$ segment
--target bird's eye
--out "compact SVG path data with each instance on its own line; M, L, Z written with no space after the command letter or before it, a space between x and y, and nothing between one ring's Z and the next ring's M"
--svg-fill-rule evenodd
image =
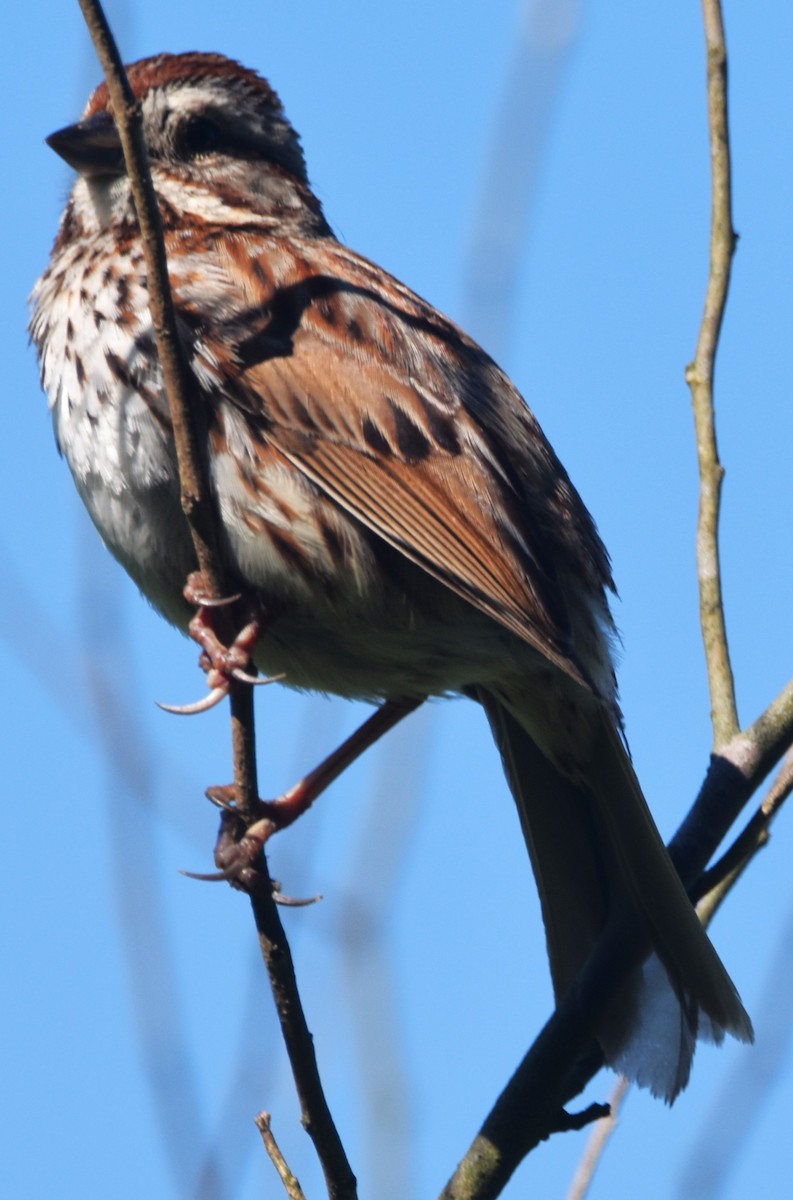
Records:
M219 146L221 139L221 133L217 124L211 119L207 117L194 117L185 123L180 133L179 140L179 151L184 158L192 158L205 154L210 153Z

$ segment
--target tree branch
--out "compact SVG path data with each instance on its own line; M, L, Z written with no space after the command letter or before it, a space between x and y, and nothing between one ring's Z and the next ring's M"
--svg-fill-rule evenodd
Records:
M78 0L104 73L122 146L140 230L146 267L150 310L170 413L180 475L182 508L189 525L205 591L217 599L226 594L222 561L217 551L216 514L198 437L195 407L191 403L188 371L181 349L169 281L163 232L145 144L140 108L131 89L120 56L99 0ZM273 888L263 853L246 874L249 896L302 1109L302 1121L313 1140L322 1165L331 1200L355 1200L355 1180L325 1100L311 1038L302 1009L291 956L273 896ZM254 713L252 687L233 683L230 691L232 744L236 806L234 836L243 837L257 792ZM228 814L224 814L220 837L228 832Z
M646 952L634 932L625 928L606 931L581 975L543 1029L494 1106L439 1200L495 1200L521 1161L534 1147L560 1128L559 1113L604 1064L594 1040L594 1027L628 972ZM668 849L690 891L731 823L779 759L793 745L793 682L752 726L735 737L713 760L696 802Z
M695 802L669 845L670 855L690 892L741 810L793 743L793 680L749 728L739 733L716 754L712 756L708 772Z
M140 229L148 282L149 305L171 418L180 476L182 508L189 523L199 568L209 593L217 598L223 595L222 574L216 549L214 508L201 459L193 409L190 401L187 369L180 345L167 268L165 245L157 198L154 190L143 131L141 113L127 78L119 52L99 0L78 0L104 74L121 141Z
M703 314L695 357L685 372L692 396L700 477L700 496L697 535L697 556L701 625L707 665L715 750L735 736L739 727L733 675L728 647L721 579L718 532L721 490L724 472L718 456L713 391L715 361L728 292L732 262L737 238L733 230L731 204L731 172L727 96L727 54L720 0L702 0L707 52L707 89L712 185L710 269Z
M693 879L712 855L743 806L757 789L779 757L784 754L782 767L762 804L724 855L708 870L704 871L689 890L703 924L707 926L756 853L768 842L770 825L793 789L793 689L792 683L750 729L740 734L715 758L694 806L670 845L671 856L684 879ZM594 1132L568 1198L584 1195L614 1128L613 1120Z
M717 862L701 878L692 896L704 925L708 924L723 901L756 853L768 843L770 836L770 826L784 803L793 791L793 751L788 750L779 772L762 803L733 843Z
M284 1186L288 1200L305 1200L305 1196L297 1179L288 1166L272 1133L270 1114L263 1112L256 1117L255 1122L259 1130L266 1149Z
M630 1082L624 1077L619 1077L613 1089L609 1103L609 1113L594 1126L588 1139L587 1144L571 1183L566 1200L584 1200L589 1191L597 1169L610 1139L616 1130L621 1107L631 1086Z

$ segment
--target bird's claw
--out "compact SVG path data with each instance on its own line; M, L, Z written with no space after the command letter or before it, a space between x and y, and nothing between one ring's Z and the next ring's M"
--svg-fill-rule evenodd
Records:
M178 715L193 715L208 711L222 701L228 693L229 689L227 685L214 687L208 694L197 701L182 705L173 705L157 701L155 702L159 708L166 712Z
M320 893L310 897L300 898L290 897L283 894L274 884L272 896L275 903L281 906L288 907L307 907L319 902L324 898Z
M193 715L205 712L216 706L230 693L230 682L224 678L223 681L213 686L208 694L197 701L182 705L172 705L162 702L156 701L157 706L164 711L178 715ZM262 686L281 681L286 677L282 674L269 677L251 676L239 669L231 671L231 677L249 686Z
M203 873L180 869L179 873L183 876L190 879L203 882L233 882L239 880L243 871L250 867L250 863L238 863L231 864L221 871ZM281 885L278 881L272 880L272 899L278 905L284 907L308 907L322 900L323 896L319 894L309 897L298 898L285 895L280 889Z
M209 693L200 700L182 705L158 704L165 711L179 715L193 715L208 711L227 697L235 681L253 687L283 679L282 675L262 679L250 671L251 658L262 632L262 614L254 605L248 615L248 620L228 647L214 629L213 613L216 609L229 606L242 598L241 594L218 598L209 595L200 572L192 572L184 589L185 598L198 609L189 626L190 636L202 647L198 665L206 672Z
M189 575L183 590L183 594L188 603L195 608L216 608L229 606L242 598L242 593L239 592L228 596L216 597L208 591L201 571L194 571Z
M262 686L283 681L286 677L284 673L280 673L276 675L267 677L254 676L246 672L240 668L234 668L231 673L234 679L251 686Z

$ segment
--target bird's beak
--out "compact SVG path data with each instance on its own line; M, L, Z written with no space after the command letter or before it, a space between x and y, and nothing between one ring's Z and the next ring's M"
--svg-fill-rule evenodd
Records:
M101 113L59 130L49 136L46 140L47 144L75 170L85 178L118 177L125 173L125 165L117 128L113 119L108 113Z

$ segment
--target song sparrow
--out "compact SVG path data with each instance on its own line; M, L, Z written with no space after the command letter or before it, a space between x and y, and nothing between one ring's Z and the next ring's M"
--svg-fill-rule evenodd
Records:
M483 704L505 762L541 895L554 987L560 997L574 980L602 930L613 921L639 921L656 955L626 983L597 1032L609 1062L670 1101L686 1082L697 1032L751 1039L751 1025L732 983L699 923L656 831L623 744L610 649L610 564L593 522L529 409L496 364L455 325L385 272L336 241L309 186L300 142L265 79L218 54L189 53L148 58L128 68L142 111L154 182L160 202L176 309L222 533L228 577L260 597L268 622L255 662L295 686L376 700L466 692ZM182 512L168 409L155 349L137 223L105 84L92 94L82 119L48 140L78 173L47 269L34 288L31 326L58 440L84 502L107 545L158 609L183 629L190 616L182 589L195 561Z

